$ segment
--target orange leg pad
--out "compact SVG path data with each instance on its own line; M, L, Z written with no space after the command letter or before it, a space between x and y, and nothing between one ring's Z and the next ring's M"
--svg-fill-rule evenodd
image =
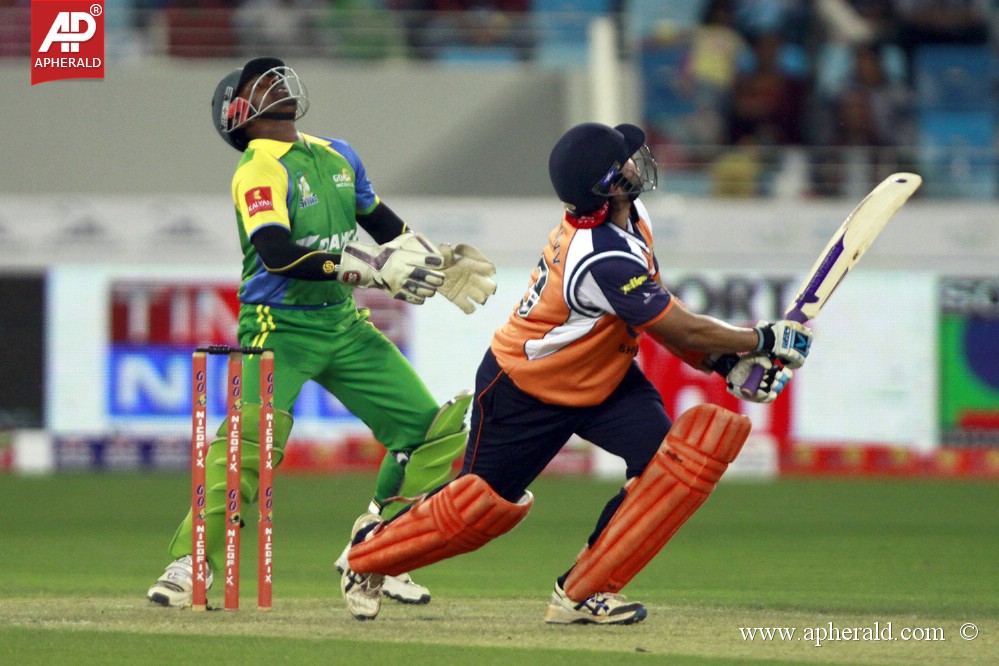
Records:
M705 404L694 407L681 415L673 425L659 450L642 474L627 487L627 495L592 547L584 549L566 580L565 590L568 597L577 601L584 600L597 592L618 592L660 551L674 534L708 497L731 461L737 456L750 432L751 424L748 418L714 405Z
M454 480L437 493L416 504L393 520L378 526L360 543L352 547L348 556L349 565L354 572L398 575L458 555L473 551L514 528L527 514L533 503L533 496L527 491L516 505L500 497L485 480L473 473Z

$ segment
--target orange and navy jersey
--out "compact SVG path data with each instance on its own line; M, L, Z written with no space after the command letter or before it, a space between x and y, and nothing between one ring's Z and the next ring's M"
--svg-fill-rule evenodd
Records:
M575 228L566 217L551 234L525 295L506 323L494 333L491 348L500 366L520 389L546 403L576 406L597 405L609 396L620 382L638 351L640 330L662 318L673 305L672 295L661 286L645 206L636 200L629 230L607 222L590 229Z

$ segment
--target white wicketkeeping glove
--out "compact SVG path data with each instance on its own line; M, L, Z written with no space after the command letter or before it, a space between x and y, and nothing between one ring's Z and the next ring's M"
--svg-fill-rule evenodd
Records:
M726 380L728 392L743 400L764 404L773 402L782 391L793 375L792 371L786 367L774 362L773 357L767 352L752 352L742 356L726 376ZM745 395L742 391L742 387L755 366L761 366L763 370L763 375L757 390L752 395Z
M475 304L484 305L489 296L496 292L496 284L492 277L496 272L495 266L474 246L467 244L459 244L453 247L445 243L439 247L444 259L442 271L445 277L444 284L437 290L467 314L474 313Z
M373 287L381 289L395 298L415 304L422 304L426 298L432 297L445 282L445 274L439 270L444 264L443 256L432 243L419 233L407 232L382 245L373 245L352 241L345 244L342 251L337 278L340 282L357 287Z
M800 323L790 320L783 320L772 323L760 320L755 328L759 336L759 343L755 351L768 352L780 360L789 368L796 369L802 366L809 352L813 336L812 331Z

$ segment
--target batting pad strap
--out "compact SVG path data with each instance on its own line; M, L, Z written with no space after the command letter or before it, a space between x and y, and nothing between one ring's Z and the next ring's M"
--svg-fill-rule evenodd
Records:
M406 512L373 530L365 540L350 549L348 559L351 569L359 573L377 573L397 575L455 556L477 550L490 541L508 532L523 520L533 504L533 496L527 491L518 503L512 503L499 496L483 478L470 474L458 478L430 497L415 504Z
M565 582L564 588L568 597L576 601L585 600L597 592L618 592L660 551L675 533L709 496L729 464L739 453L750 432L751 423L748 418L717 406L705 404L692 408L677 419L657 453L644 471L628 488L626 497L593 545L582 552Z

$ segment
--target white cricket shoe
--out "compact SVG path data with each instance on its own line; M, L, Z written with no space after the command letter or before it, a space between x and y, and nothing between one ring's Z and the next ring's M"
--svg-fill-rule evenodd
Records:
M384 596L400 603L418 605L428 604L431 600L431 595L428 588L415 582L407 572L397 576L384 576L382 591ZM348 567L347 555L351 545L349 542L334 564L341 576Z
M192 590L193 564L191 555L187 555L172 562L167 566L162 576L148 590L147 597L151 602L170 607L183 607L191 605L192 599ZM213 581L213 574L209 566L206 584L206 589L210 589Z
M383 583L383 595L400 603L418 605L428 604L432 599L428 588L415 582L407 572L397 576L385 576Z
M544 622L554 624L630 624L639 622L647 617L647 610L641 603L628 601L623 595L598 592L582 602L577 602L567 597L561 585L557 581L552 596L544 615Z
M382 585L385 576L380 574L356 573L347 566L342 572L341 583L341 591L346 603L348 610L355 619L363 621L376 619L381 607ZM352 530L352 539L363 528L382 519L376 514L364 514L356 520Z

